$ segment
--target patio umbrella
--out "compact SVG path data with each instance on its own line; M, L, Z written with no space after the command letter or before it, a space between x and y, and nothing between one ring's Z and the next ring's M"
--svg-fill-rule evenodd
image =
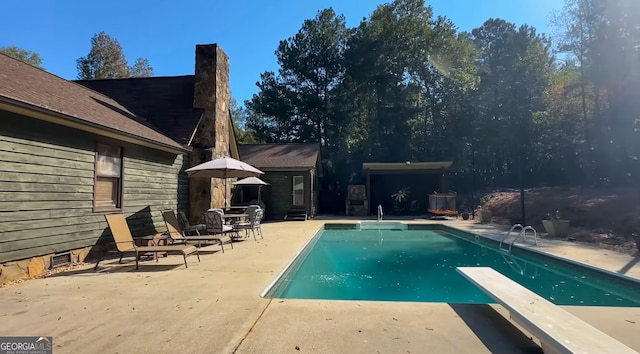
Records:
M219 178L224 179L225 192L225 209L227 205L227 197L226 178L235 178L254 177L264 173L263 172L252 166L244 162L228 157L223 157L200 164L185 170L189 177Z
M248 186L258 186L258 201L261 201L261 190L262 186L270 184L266 182L257 177L248 177L241 180L239 180L233 183L233 185Z

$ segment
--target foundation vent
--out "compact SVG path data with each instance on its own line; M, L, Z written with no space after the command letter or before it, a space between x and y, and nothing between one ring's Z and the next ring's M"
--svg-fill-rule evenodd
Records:
M51 263L50 269L52 269L63 266L68 265L72 263L72 256L71 252L63 252L65 253L60 253L52 255L50 265Z

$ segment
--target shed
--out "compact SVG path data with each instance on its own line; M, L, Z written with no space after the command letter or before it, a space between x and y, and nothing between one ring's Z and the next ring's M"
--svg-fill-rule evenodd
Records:
M260 178L271 184L263 188L262 195L263 201L266 207L266 218L271 219L305 219L314 217L317 213L318 199L318 179L321 175L320 158L320 145L316 143L273 143L269 144L242 144L237 146L242 160L265 172Z

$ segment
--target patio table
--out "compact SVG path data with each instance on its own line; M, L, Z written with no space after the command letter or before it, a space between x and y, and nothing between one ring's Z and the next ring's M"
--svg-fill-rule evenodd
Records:
M225 213L246 213L246 211L248 208L248 206L232 206L225 210Z
M235 222L236 222L243 218L247 218L249 215L245 213L241 213L243 214L224 214L222 215L223 219L229 219L232 223Z

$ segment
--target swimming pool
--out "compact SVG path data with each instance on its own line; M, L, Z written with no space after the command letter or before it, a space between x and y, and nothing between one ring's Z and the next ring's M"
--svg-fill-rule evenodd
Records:
M465 303L486 304L493 300L454 270L459 266L489 266L558 305L607 306L623 306L640 307L640 283L630 278L522 249L514 247L511 254L499 250L495 241L483 238L477 238L472 234L450 227L434 224L424 225L388 222L384 223L328 224L311 240L264 294L264 297L307 299L364 300Z

